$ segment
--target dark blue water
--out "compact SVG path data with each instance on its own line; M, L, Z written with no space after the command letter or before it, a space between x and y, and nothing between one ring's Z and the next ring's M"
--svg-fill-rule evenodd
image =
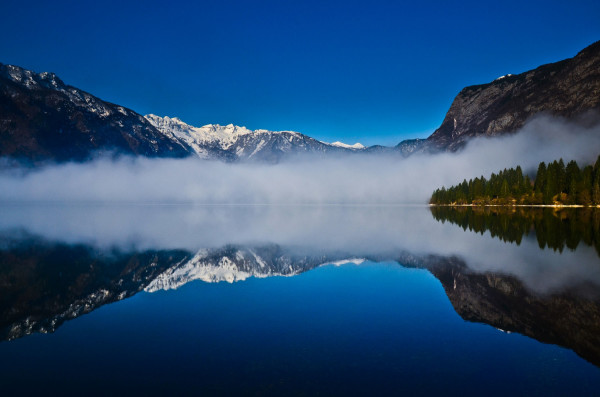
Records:
M138 294L131 298L105 306L66 324L50 335L37 334L0 344L1 383L4 395L69 394L73 395L154 394L387 395L442 394L447 395L593 395L600 387L600 370L565 348L540 343L525 336L504 333L488 325L466 322L457 315L438 280L425 270L403 268L396 263L369 263L361 265L324 266L293 277L252 278L235 284L191 282L177 290Z
M328 207L60 206L12 206L0 207L0 395L344 395L457 395L595 396L600 388L600 215L595 211L502 213L432 212L426 207Z

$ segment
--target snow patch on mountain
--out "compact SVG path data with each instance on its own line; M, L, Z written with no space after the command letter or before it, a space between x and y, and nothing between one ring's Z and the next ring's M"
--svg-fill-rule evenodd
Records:
M501 76L494 80L495 81L503 79L507 77L513 76L513 74L509 74Z
M363 149L366 147L365 146L358 142L352 145L346 144L342 142L338 141L334 142L329 144L332 146L339 147L349 149L353 149L358 150Z

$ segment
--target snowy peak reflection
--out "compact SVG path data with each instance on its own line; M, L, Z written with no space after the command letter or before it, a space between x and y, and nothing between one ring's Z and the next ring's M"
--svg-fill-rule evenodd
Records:
M219 249L203 249L196 253L189 261L177 264L167 269L156 277L144 290L148 292L176 289L194 280L200 280L211 283L216 282L226 282L231 283L245 280L251 277L262 278L274 276L291 276L299 274L324 264L360 263L360 259L339 260L334 257L320 256L303 256L288 252L278 245L271 244L266 246L252 247L245 247L229 245Z
M52 333L65 322L90 312L106 304L128 298L143 290L150 292L161 290L176 289L194 280L209 282L231 282L244 280L249 277L290 276L302 273L324 264L349 262L338 256L302 256L292 253L275 244L252 247L229 245L216 249L203 249L195 253L183 250L141 250L99 249L90 245L54 242L26 233L19 233L11 235L0 234L0 324L0 340L10 340L34 333Z
M195 251L172 249L102 249L89 244L68 244L21 232L0 236L0 340L10 340L37 332L46 333L53 332L65 322L90 312L106 304L128 298L144 290L148 292L178 289L193 281L232 283L254 277L289 276L298 275L324 265L361 264L365 262L395 262L404 267L417 267L426 269L439 279L455 310L465 320L489 324L505 331L518 332L544 342L568 347L596 365L600 365L600 284L574 277L560 289L542 293L536 292L513 272L495 272L478 269L461 257L454 255L422 254L399 250L365 253L360 250L307 250L276 244L249 245L229 244L215 248L205 248Z

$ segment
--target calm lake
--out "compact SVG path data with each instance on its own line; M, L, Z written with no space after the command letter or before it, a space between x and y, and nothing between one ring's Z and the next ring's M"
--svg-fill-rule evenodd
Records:
M600 384L600 210L492 210L433 208L422 206L247 206L3 204L0 208L0 378L3 395L165 395L597 395Z

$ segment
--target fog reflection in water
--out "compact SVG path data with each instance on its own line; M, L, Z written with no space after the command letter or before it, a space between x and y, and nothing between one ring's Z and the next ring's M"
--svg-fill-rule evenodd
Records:
M20 231L54 242L69 244L85 244L99 250L141 251L146 250L183 250L195 253L202 249L214 249L229 245L250 246L277 245L296 255L309 256L331 256L337 258L371 258L394 259L401 253L461 258L470 269L480 272L497 272L518 277L527 287L539 293L549 293L583 283L600 285L600 261L593 245L579 244L576 250L562 248L562 254L550 248L540 249L536 233L531 233L521 236L519 245L507 243L497 238L497 230L479 227L480 234L464 230L434 211L435 217L448 222L438 222L426 207L378 206L180 206L159 205L61 206L15 206L3 207L3 215L0 219L0 232L13 236ZM570 231L568 222L559 221L550 232L561 240Z

